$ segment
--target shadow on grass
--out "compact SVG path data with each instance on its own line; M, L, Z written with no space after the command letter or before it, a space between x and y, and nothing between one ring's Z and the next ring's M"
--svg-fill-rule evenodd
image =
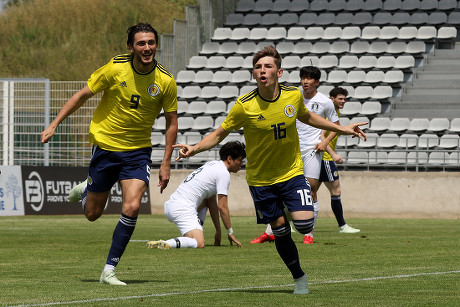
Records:
M152 283L168 283L171 281L161 280L134 280L124 279L122 280L128 284L135 284ZM82 282L89 283L100 283L99 280L100 279L81 279Z

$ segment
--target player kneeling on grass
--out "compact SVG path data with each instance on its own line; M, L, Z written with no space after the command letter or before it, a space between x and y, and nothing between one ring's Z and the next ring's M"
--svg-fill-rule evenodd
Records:
M223 223L227 230L230 244L236 243L237 247L241 247L241 243L235 238L231 225L230 216L228 206L228 190L230 182L230 172L238 172L242 166L244 158L246 157L245 146L239 142L235 141L224 144L219 152L221 161L209 161L186 177L169 199L165 204L165 214L168 220L176 224L180 231L182 236L164 241L151 241L147 243L147 248L158 248L162 249L177 248L203 248L205 244L202 224L203 225L208 207L216 230L215 240L214 245L220 245L221 239L221 232L219 220L219 211Z

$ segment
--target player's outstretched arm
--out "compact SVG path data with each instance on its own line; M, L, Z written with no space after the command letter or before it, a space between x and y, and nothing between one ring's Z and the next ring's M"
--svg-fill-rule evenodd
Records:
M179 152L179 156L177 157L175 161L179 161L180 159L190 157L195 155L203 151L209 150L214 147L222 141L230 133L225 130L220 126L218 128L208 135L203 138L200 142L194 145L182 144L177 144L171 147L176 148L180 148Z
M48 143L49 140L53 135L59 124L63 121L70 115L77 110L90 98L94 95L90 90L87 85L85 87L76 93L65 103L56 117L50 124L41 134L41 143Z
M218 194L218 206L221 218L224 225L228 232L228 240L232 246L234 242L238 247L242 247L242 244L238 241L233 233L233 230L231 225L229 209L228 208L228 199L227 195Z
M304 115L297 118L304 123L315 127L320 129L332 131L342 134L347 135L353 135L362 139L366 141L366 134L358 127L360 126L368 124L368 122L356 123L345 126L341 126L331 122L312 112L309 112Z

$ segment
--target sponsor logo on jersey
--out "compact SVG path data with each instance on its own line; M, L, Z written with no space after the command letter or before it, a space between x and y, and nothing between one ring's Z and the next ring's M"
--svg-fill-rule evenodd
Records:
M285 106L284 111L285 115L290 118L294 116L295 114L295 110L294 106L289 104Z
M125 81L121 82L119 85L122 87L127 87L127 85Z
M264 116L261 114L260 114L257 120L258 121L266 120Z
M154 97L159 94L159 89L158 85L154 84L153 84L149 86L147 91L150 96Z

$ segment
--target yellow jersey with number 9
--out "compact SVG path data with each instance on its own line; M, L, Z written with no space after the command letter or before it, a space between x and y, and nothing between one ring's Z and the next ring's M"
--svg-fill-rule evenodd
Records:
M296 127L296 118L308 112L303 102L302 93L295 87L280 85L278 97L272 101L266 100L261 97L256 89L245 95L239 97L221 126L226 131L237 130L243 126L246 145L247 158L246 173L247 181L250 186L266 186L289 180L295 176L303 174L303 166L300 154L299 138Z
M109 63L95 71L87 82L89 88L94 94L104 91L103 95L95 111L90 125L89 136L90 143L96 145L105 150L114 151L130 151L151 146L151 130L156 118L162 109L166 112L172 112L177 111L177 87L173 76L168 72L157 61L149 73L138 73L132 64L133 58L131 54L115 56Z

